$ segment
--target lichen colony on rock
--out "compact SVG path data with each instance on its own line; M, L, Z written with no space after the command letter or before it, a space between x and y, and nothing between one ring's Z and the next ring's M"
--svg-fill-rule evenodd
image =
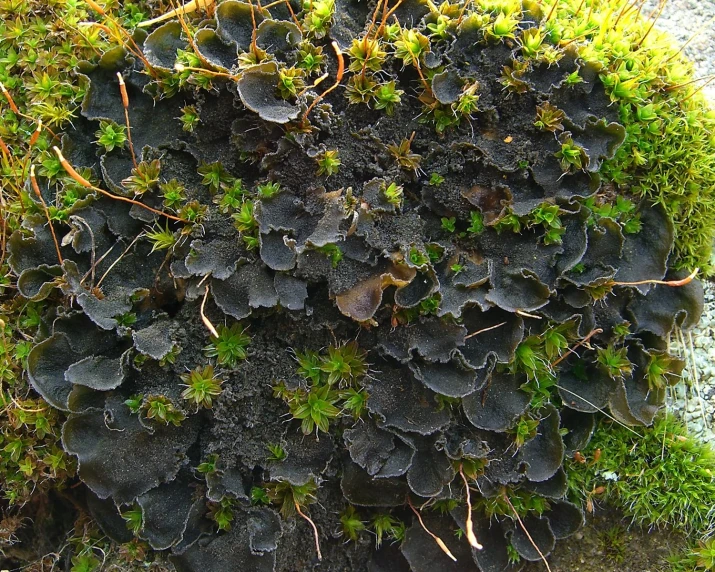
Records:
M629 425L649 425L684 363L667 354L667 338L675 327L691 328L702 310L702 290L696 280L679 287L647 282L685 277L668 269L674 228L659 206L617 198L618 215L601 216L594 207L615 197L597 170L622 142L625 134L593 62L583 60L574 46L556 47L540 36L539 12L522 14L519 2L481 2L473 9L405 0L381 26L362 2L320 0L304 10L278 3L268 10L227 0L188 37L179 22L164 23L142 40L150 71L117 47L95 67L81 67L87 83L81 114L62 141L62 154L102 188L174 215L185 222L168 221L139 206L89 193L76 203L62 231L61 266L44 218L31 218L9 240L10 262L23 297L55 300L27 362L31 384L51 405L68 413L63 430L64 448L79 458L79 476L89 489L95 518L115 538L118 512L142 511L137 534L156 549L169 551L177 570L306 570L315 556L308 522L291 516L285 491L307 491L327 570L519 570L523 561L536 561L582 525L581 509L567 501L562 459L587 443L599 410ZM362 539L345 548L335 529L350 504L365 521L386 514L408 526L399 548ZM127 145L107 151L91 142L100 120L125 124L116 72L127 84L132 141L140 164L135 168ZM470 480L475 533L485 549L473 551L465 539L466 496L461 473ZM409 506L422 507L426 527L445 542L458 561L454 564L419 524ZM42 192L51 203L70 181L40 179ZM344 84L308 109L335 78L340 57L345 59ZM248 349L223 359L237 335ZM280 443L281 457L268 460L267 443ZM221 336L211 336L204 323L221 326ZM356 368L339 370L346 355Z

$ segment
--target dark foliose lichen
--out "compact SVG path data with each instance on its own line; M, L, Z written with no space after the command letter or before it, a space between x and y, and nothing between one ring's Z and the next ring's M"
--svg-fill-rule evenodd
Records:
M597 171L624 141L624 129L593 64L572 46L560 47L547 39L545 14L522 14L520 2L481 2L474 8L407 1L381 23L358 2L318 0L301 10L275 5L270 12L235 0L226 0L188 36L179 23L163 24L145 38L144 53L151 70L117 50L82 71L88 82L81 114L61 148L70 162L116 198L86 188L65 223L56 223L61 264L44 218L32 215L8 241L9 261L24 297L56 301L45 316L27 366L32 386L53 406L68 413L62 432L64 449L76 456L95 517L108 535L126 541L117 516L134 510L133 532L156 549L169 551L176 570L305 570L315 562L312 523L328 570L520 570L523 561L536 561L582 525L583 512L567 500L563 459L587 443L599 411L627 424L649 425L684 363L667 353L670 333L693 326L702 311L702 288L668 265L674 227L660 206L619 197ZM125 124L117 73L127 82L132 143L107 151L90 143L100 120ZM77 183L70 179L39 179L48 203ZM474 532L484 548L474 550L465 539L469 495ZM344 89L325 90L342 68ZM359 532L367 526L378 536L377 547ZM426 532L442 538L456 562Z

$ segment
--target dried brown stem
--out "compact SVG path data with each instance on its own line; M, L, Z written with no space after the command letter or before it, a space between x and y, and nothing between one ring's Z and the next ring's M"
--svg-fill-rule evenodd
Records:
M203 323L210 332L213 337L220 338L219 334L216 329L210 321L205 314L205 306L208 296L209 292L209 288L207 284L204 294L200 308L200 315Z
M646 280L631 282L610 282L610 286L634 286L650 284L664 285L674 287L680 287L689 284L697 275L699 271L699 268L694 269L690 275L685 278L678 280L662 281L664 280Z
M711 81L715 78L715 74L711 74L711 75L699 77L695 78L683 83L674 85L667 87L664 91L668 92L677 89L690 85L699 81L706 80Z
M93 185L78 173L69 163L64 157L58 147L54 146L53 149L65 170L71 178L84 187L100 193L110 198L138 206L156 214L183 223L188 223L189 221L169 214L153 208L138 201L129 198L116 195L97 187Z
M319 533L317 527L311 518L301 511L300 507L298 502L294 502L295 508L297 513L304 519L309 523L313 530L316 549L318 560L322 562L322 554L320 549L319 538Z
M543 317L537 315L528 313L522 310L516 310L515 313L520 316L523 317L541 320L542 318Z
M132 160L134 168L137 168L137 163L132 139L130 122L129 117L129 99L124 80L120 71L116 73L119 83L119 87L124 111L126 130L127 128L127 136Z
M332 41L331 44L338 60L338 69L335 83L327 89L314 100L303 115L303 123L305 123L310 113L317 103L321 100L328 94L339 86L344 74L344 70L345 68L343 55L341 50L336 41Z
M40 191L35 175L34 168L34 164L32 164L30 168L30 175L31 185L35 194L42 204L44 211L53 240L60 266L63 264L63 259L60 250L59 244L52 224L51 219L47 205Z
M667 59L664 63L667 63L680 54L690 43L693 40L705 30L709 28L715 21L715 16L708 21L708 22L704 24L694 32L686 42L681 46L679 50Z
M466 336L465 335L465 340L468 339L485 332L496 329L506 324L508 322L501 322L501 323L488 327L482 329L474 332Z
M425 532L432 537L443 552L451 559L455 562L457 562L456 558L451 552L442 539L433 533L426 527L418 510L413 506L409 498L407 500L408 504L417 517L420 524Z
M214 3L213 0L192 0L185 5L176 7L172 10L152 19L142 22L137 25L139 27L148 27L158 23L160 23L175 17L182 17L187 14L194 12L201 8L208 10L210 6Z
M596 328L590 332L572 348L567 348L567 350L563 355L549 365L553 368L571 354L575 353L575 350L580 347L584 344L588 342L589 339L595 335L603 332L602 328Z
M132 241L116 260L112 263L100 278L96 285L93 289L98 289L103 281L108 275L111 270L116 266L129 251L133 246L144 234L140 232ZM87 275L85 275L82 280L83 282Z
M560 390L570 394L578 398L586 403L613 421L622 426L622 427L636 435L642 439L644 437L627 425L623 423L611 415L606 411L582 396L560 385L556 384L555 387Z
M376 34L376 37L379 37L383 32L385 26L389 17L393 15L395 11L399 8L403 0L398 0L394 7L389 10L386 14L384 14L380 25ZM386 0L385 5L385 9L387 6L387 0Z
M466 524L465 526L467 539L472 547L479 550L483 549L483 547L478 541L473 529L471 499L471 495L468 481L464 473L461 464L459 470L459 471L465 486L466 493L467 513Z
M546 22L548 22L551 18L555 11L558 5L559 1L560 0L555 0L553 5L546 19Z
M663 11L669 0L662 0L657 11L654 18L644 36L640 39L636 45L636 48L640 48L640 47L646 39L652 30ZM650 17L654 16L651 13Z
M548 572L552 572L549 565L544 555L534 541L524 524L521 518L504 491L503 497L513 512L523 531L532 545L535 549L539 555L545 566Z
M697 89L692 93L686 97L682 100L681 99L681 103L688 100L703 89L708 85L714 81L715 81L715 75L709 78L708 81L703 84Z

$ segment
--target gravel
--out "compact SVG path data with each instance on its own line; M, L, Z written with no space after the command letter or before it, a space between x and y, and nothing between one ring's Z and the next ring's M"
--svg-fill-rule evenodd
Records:
M669 33L677 45L681 46L686 42L697 32L697 36L685 47L685 54L695 63L695 77L704 77L715 73L715 0L666 0L667 3L656 23L656 28ZM647 16L657 12L659 2L655 0L647 0L641 12ZM705 87L703 91L711 106L715 107L715 81Z
M705 286L705 307L703 315L697 327L684 335L686 347L674 341L673 352L686 357L688 361L688 368L684 373L685 383L673 388L668 400L668 408L682 418L693 435L706 442L715 443L715 342L715 284L708 282Z
M688 368L684 375L686 383L677 385L668 400L668 407L684 420L692 434L706 442L715 443L715 283L708 282L705 289L705 309L700 323L689 335L685 333L686 351L676 343L673 350L689 360ZM685 54L694 64L696 77L703 77L715 74L715 0L668 0L666 5L656 23L656 28L669 33L676 45L681 46L697 33L684 50ZM715 109L715 82L705 86L703 92L711 106ZM641 12L646 16L658 10L659 0L647 0ZM690 339L692 339L692 354L690 350Z

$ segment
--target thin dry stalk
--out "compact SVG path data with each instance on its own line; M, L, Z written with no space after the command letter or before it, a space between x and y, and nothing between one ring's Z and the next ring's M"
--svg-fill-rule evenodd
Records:
M139 238L145 234L141 233L133 239L133 240L116 260L112 263L101 277L94 289L98 289L103 281L109 273L120 261L129 251Z
M640 47L646 39L652 30L655 24L661 15L669 0L662 0L656 13L654 18L652 14L648 17L650 18L653 17L653 19L648 29L644 35L639 41L636 45L636 48L640 48Z
M496 329L504 325L508 322L501 322L501 323L488 327L482 329L474 332L466 336L465 335L465 340L473 337L482 333Z
M204 9L208 10L214 3L214 0L192 0L183 6L179 6L170 11L155 18L137 24L137 27L148 27L158 23L160 23L175 17L183 17L183 16L194 12L200 9Z
M552 572L549 565L544 555L534 541L524 524L521 518L506 494L507 493L503 493L503 497L513 512L523 531L532 545L539 555L545 566L548 572Z
M132 139L130 122L129 117L129 100L128 95L123 77L121 73L117 72L117 76L119 83L119 87L124 111L126 130L127 128L127 136L132 160L134 168L137 168L137 163Z
M555 387L578 398L586 403L610 419L623 427L634 434L641 438L644 438L639 433L617 419L601 408L596 405L585 398L576 393L557 384L556 383Z
M316 550L318 559L320 561L322 561L322 554L320 549L319 538L319 533L317 527L311 518L301 511L300 507L298 502L294 502L295 508L297 513L304 519L309 523L313 530Z
M662 281L664 280L646 280L631 282L610 282L609 286L635 286L648 284L665 285L673 287L680 287L689 284L697 275L699 271L699 268L694 269L690 275L685 278L678 280Z
M219 338L220 336L216 329L205 314L205 306L208 296L210 287L206 286L204 294L200 308L200 315L203 323L210 332L213 337Z
M466 492L467 514L465 527L466 529L466 534L468 541L472 547L479 550L483 549L483 547L478 541L473 529L472 511L471 502L471 495L468 480L464 474L462 466L460 464L459 472L464 483Z
M690 43L693 40L698 36L705 30L709 28L715 21L715 15L710 20L698 28L690 37L681 47L678 51L668 58L664 63L667 63L680 54Z
M457 558L453 555L442 539L428 529L424 523L420 514L408 498L408 504L417 517L420 524L425 532L432 537L443 552L451 559L455 562L457 562Z
M59 148L54 145L53 149L63 167L70 177L84 187L97 192L110 198L138 206L155 214L183 223L188 223L189 221L169 214L153 208L138 201L129 198L116 195L97 187L93 185L76 171L63 156Z
M596 328L590 332L572 348L567 348L567 351L560 357L556 360L550 364L552 368L559 364L562 361L569 355L574 353L577 348L587 343L589 339L595 335L603 332L602 328Z
M542 317L537 315L531 314L521 310L516 310L516 314L520 316L535 319L539 319L541 321Z
M555 0L553 5L546 19L546 22L548 22L554 14L559 2L559 0Z
M338 62L338 69L335 83L327 89L314 100L303 115L303 123L305 123L310 113L317 103L323 99L328 94L339 86L343 78L345 66L342 52L336 41L332 41L331 45L336 55Z
M52 224L51 219L47 205L40 191L35 175L34 168L34 164L32 164L30 168L30 175L31 185L35 194L41 202L48 224L52 236L58 259L60 265L63 265L63 259L60 250L59 243L57 239L55 231Z

